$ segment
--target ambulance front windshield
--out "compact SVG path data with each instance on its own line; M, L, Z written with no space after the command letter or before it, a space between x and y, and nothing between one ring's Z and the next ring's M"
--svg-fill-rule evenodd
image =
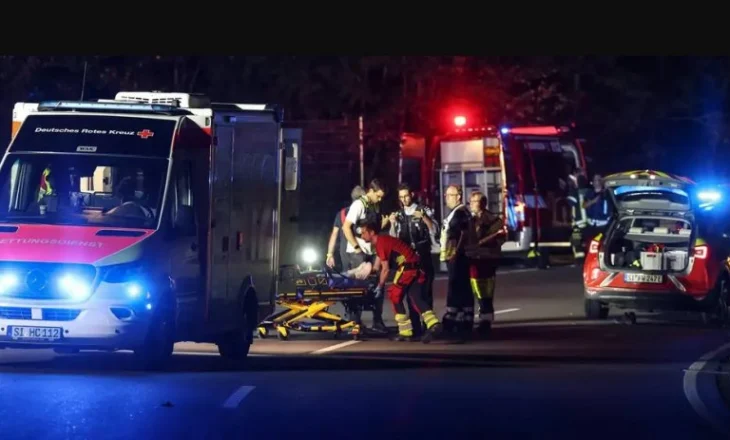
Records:
M119 156L11 153L0 170L0 221L15 223L86 225L127 228L155 228L158 222L164 183L168 164L167 159L143 158L132 158Z

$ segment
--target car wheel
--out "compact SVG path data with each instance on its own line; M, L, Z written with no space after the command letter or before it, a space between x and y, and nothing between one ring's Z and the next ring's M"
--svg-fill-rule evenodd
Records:
M604 304L597 300L589 299L585 299L584 304L585 314L588 319L594 320L598 319L602 320L607 319L610 310L609 306Z
M723 277L720 281L717 288L718 292L717 300L715 308L714 316L718 326L725 328L730 327L730 288L727 277Z

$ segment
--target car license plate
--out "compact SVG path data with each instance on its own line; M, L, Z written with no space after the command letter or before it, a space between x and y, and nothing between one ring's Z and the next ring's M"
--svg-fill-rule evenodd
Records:
M9 332L12 339L17 340L37 340L52 341L61 339L62 335L62 328L44 327L36 327L14 326L9 328Z
M632 283L648 283L661 284L663 281L663 276L655 274L629 273L625 273L624 278L625 282Z

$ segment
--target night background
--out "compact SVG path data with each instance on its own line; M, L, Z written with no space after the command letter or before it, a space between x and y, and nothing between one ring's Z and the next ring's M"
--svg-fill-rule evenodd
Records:
M730 136L730 57L526 56L0 56L0 140L9 143L15 102L113 99L119 91L198 93L216 102L274 104L284 109L284 128L302 129L300 187L282 193L292 210L257 202L275 200L265 189L267 152L280 152L279 124L267 109L268 123L237 121L238 145L231 124L212 125L224 142L176 143L167 199L175 210L158 213L176 221L160 225L152 240L135 228L70 222L37 202L33 212L0 219L0 426L6 439L114 438L271 439L282 438L445 439L453 437L586 439L647 438L730 439L730 224L726 216L727 194L714 190L705 217L687 215L679 209L660 212L652 191L642 200L638 220L657 220L653 227L609 228L610 235L582 219L582 249L572 243L541 255L533 250L549 240L525 233L525 261L497 263L482 275L474 260L457 262L416 289L431 287L432 314L440 319L453 312L454 297L466 296L457 316L466 323L462 340L444 332L434 341L393 339L408 326L394 306L392 283L386 283L384 319L390 333L348 333L346 301L372 301L374 283L316 276L332 296L281 295L281 284L254 281L251 274L285 273L267 253L268 219L297 227L292 234L271 243L321 264L337 211L350 204L350 190L360 182L360 135L364 146L364 179L381 178L388 190L382 205L386 214L397 208L398 154L404 132L431 139L454 128L454 116L465 116L471 125L552 125L571 128L585 149L588 176L640 169L667 171L708 183L729 182ZM69 295L86 292L92 300L13 298L17 273L24 274L18 292L46 279L43 271L72 276L82 261L107 284L108 296L94 297L86 284L70 284ZM283 332L284 324L251 320L270 306L280 311L285 303L302 311L290 320L323 310L336 325ZM523 232L553 229L558 220L541 213L535 187L530 207L521 193L519 202L504 204ZM33 137L26 145L41 182L12 186L34 196L50 189L47 138ZM75 136L68 139L82 156L61 155L66 171L111 169L104 154L88 154ZM665 271L598 265L618 255L625 261L664 261L666 242L684 267ZM177 200L177 194L205 194L205 184L216 188L212 205L196 203L204 219L196 233L193 207ZM4 166L7 182L30 178L14 168L27 154L10 152ZM161 370L141 368L139 362L172 352L172 362ZM148 158L126 154L124 168L142 169ZM473 320L488 327L488 333L470 335L467 308ZM600 209L601 191L583 187L583 195ZM549 179L568 170L544 160ZM35 343L46 330L59 332L48 346ZM191 150L199 154L217 157L213 173ZM109 218L102 205L82 220ZM365 309L362 326L371 328L375 314ZM230 152L261 135L257 147ZM445 199L432 185L432 208ZM98 242L98 247L65 248L60 245ZM191 233L176 225L186 211ZM310 270L296 281L316 286ZM498 35L485 26L480 35L485 41ZM692 227L675 229L684 217L691 218ZM148 271L161 276L150 282L141 276ZM116 336L141 343L122 346ZM89 125L90 117L82 115L75 123ZM178 323L193 329L179 336ZM559 225L571 234L575 222ZM159 129L154 141L168 140Z
M657 168L693 176L710 171L724 177L725 167L708 168L711 163L722 163L729 143L727 109L730 59L690 57L541 57L379 56L375 57L257 56L35 57L5 56L0 58L1 116L8 122L0 125L2 139L9 139L12 103L19 101L54 99L80 99L84 62L88 63L84 99L112 98L119 90L150 90L204 93L216 101L257 102L276 103L285 109L286 120L354 120L363 115L370 143L380 140L397 144L398 134L405 131L429 134L445 129L456 111L469 114L472 120L481 119L490 123L573 124L586 142L593 172L610 172L626 166ZM370 150L371 161L378 157Z

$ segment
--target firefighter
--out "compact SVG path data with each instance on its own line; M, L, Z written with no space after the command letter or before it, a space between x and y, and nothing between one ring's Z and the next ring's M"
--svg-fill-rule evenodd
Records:
M340 270L345 272L347 264L347 240L344 234L343 225L350 205L348 205L339 210L336 215L333 223L333 227L328 245L326 264L331 268L335 267L334 249L337 242L339 241L339 253L341 264ZM351 196L352 202L353 202L366 194L362 186L356 185L351 192Z
M361 238L361 229L358 225L365 222L379 222L383 228L389 221L387 216L382 216L379 211L379 204L385 194L384 187L377 179L373 179L369 184L365 195L354 201L350 206L342 226L343 233L347 241L346 260L343 264L345 270L350 270L356 268L367 261L372 263L374 258L370 244ZM375 301L373 313L373 325L372 329L383 333L388 332L382 317L383 305L383 300L382 296ZM360 311L353 311L352 320L360 324Z
M470 196L470 207L473 217L469 245L467 249L467 254L470 259L470 280L472 292L478 304L477 332L482 336L486 336L489 332L494 318L494 309L493 304L496 279L496 272L501 254L501 247L505 239L505 231L502 219L487 210L487 198L481 191L475 191Z
M419 257L409 244L395 237L388 235L378 235L382 225L378 222L370 222L362 224L361 229L362 238L367 242L373 245L376 258L374 266L375 270L380 270L379 282L375 290L375 297L382 297L385 284L388 278L391 259L396 265L394 279L387 293L393 307L398 328L397 340L404 341L414 340L413 323L407 314L403 302L406 297L410 300L410 306L417 311L419 315L418 320L423 319L426 328L421 339L423 343L428 343L441 332L442 326L432 309L425 301L423 296L426 280L426 275L419 265Z
M401 209L390 216L390 235L400 239L410 245L413 250L418 254L420 268L425 273L426 279L423 292L423 298L429 309L433 309L433 283L435 276L435 271L431 256L431 232L434 228L433 213L431 209L413 201L413 193L408 185L404 183L399 186L398 193ZM419 337L422 332L422 325L419 312L412 307L409 307L409 315L414 327L414 334Z
M441 236L441 245L440 260L447 263L448 273L448 286L446 312L443 318L444 330L448 333L456 333L460 340L465 340L471 335L473 328L473 298L470 285L469 260L465 253L471 221L471 215L462 202L463 192L461 185L452 184L447 187L444 194L446 207L451 210L449 214L443 221L443 226Z

